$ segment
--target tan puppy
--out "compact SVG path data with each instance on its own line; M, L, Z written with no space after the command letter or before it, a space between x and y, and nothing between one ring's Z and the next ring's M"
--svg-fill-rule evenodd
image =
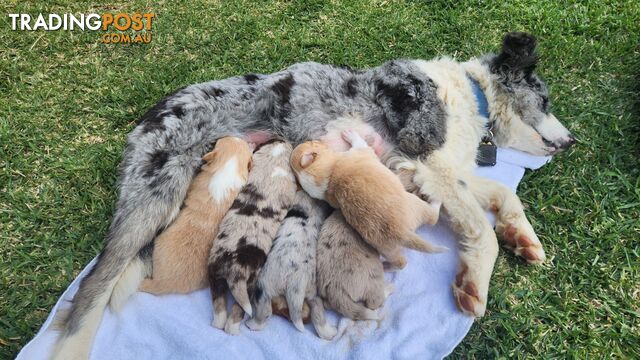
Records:
M218 232L219 225L243 186L246 184L251 163L252 151L249 145L241 139L233 137L228 137L218 140L214 149L203 157L205 163L191 184L184 202L184 206L173 223L156 238L153 253L153 271L152 278L144 280L140 287L141 291L157 294L174 293L187 293L208 286L207 264L212 243Z
M353 146L349 151L338 153L333 151L320 141L306 142L296 147L291 158L291 164L302 187L314 198L325 200L332 206L341 210L347 222L372 246L389 261L392 267L403 268L406 264L406 260L401 251L402 246L424 252L440 252L446 249L427 243L414 233L416 228L423 224L436 224L439 214L440 202L434 202L430 205L414 195L406 192L399 178L381 163L374 152L356 132L346 130L342 136Z

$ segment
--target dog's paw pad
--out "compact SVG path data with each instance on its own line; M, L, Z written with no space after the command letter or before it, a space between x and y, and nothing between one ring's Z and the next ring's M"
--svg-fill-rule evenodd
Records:
M529 264L537 264L542 263L545 259L545 254L541 244L534 233L529 234L525 227L517 227L512 224L507 224L504 228L501 234L506 246L510 249L517 255L523 257Z
M477 285L473 282L467 279L468 267L463 264L461 271L456 276L456 280L453 286L454 297L455 297L458 308L465 314L475 317L480 317L484 315L486 307L486 303L480 296Z

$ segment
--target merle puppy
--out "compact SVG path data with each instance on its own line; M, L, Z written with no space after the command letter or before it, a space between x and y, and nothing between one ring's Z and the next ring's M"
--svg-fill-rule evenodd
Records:
M246 184L221 222L218 233L210 253L208 268L208 274L214 305L214 316L213 327L222 328L229 334L239 334L239 326L245 311L250 317L253 313L249 295L254 293L257 278L271 248L272 242L281 223L293 203L297 185L288 162L292 150L291 145L283 142L272 142L259 148L252 157L252 167ZM232 315L227 320L227 290L230 290L237 303L232 307Z
M496 182L474 176L478 145L484 137L493 135L494 144L540 155L556 154L575 142L568 130L550 113L550 98L544 82L536 74L536 38L526 33L509 33L504 38L501 51L461 62L446 57L432 60L395 60L373 68L358 70L315 63L300 63L272 75L252 74L188 86L168 96L143 115L138 126L131 132L120 169L118 202L104 247L94 268L82 281L53 353L57 359L87 359L94 336L114 287L126 271L142 271L143 267L128 267L134 258L147 256L155 235L175 219L201 158L216 140L225 136L245 136L250 140L279 135L294 145L322 137L331 121L349 113L356 114L382 136L384 148L391 148L390 155L404 157L415 169L414 181L424 195L442 199L453 229L459 234L461 266L452 288L460 310L472 316L483 316L486 304L490 278L498 250L496 235L505 239L516 253L530 263L541 263L545 257L542 246L526 217L521 203L513 192ZM497 225L495 232L483 214L488 208L496 211Z
M316 247L318 235L323 222L330 212L330 208L326 203L312 198L303 190L297 190L294 205L288 212L282 224L279 229L271 251L261 272L259 277L255 295L256 299L256 312L254 317L245 323L251 330L261 330L270 316L272 308L271 299L278 296L284 295L288 305L290 320L299 331L304 331L303 318L303 303L306 298L311 307L311 318L317 333L322 338L331 340L337 331L326 322L322 300L317 296L316 275Z

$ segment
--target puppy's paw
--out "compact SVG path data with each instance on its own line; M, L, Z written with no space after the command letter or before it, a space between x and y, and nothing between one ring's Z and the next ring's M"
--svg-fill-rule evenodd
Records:
M329 323L325 321L325 323L316 327L316 331L319 337L326 340L330 340L334 338L336 336L337 332L337 328L330 325L329 324Z
M386 299L392 294L395 289L395 287L393 283L386 283L384 289L384 298Z
M365 140L361 137L359 133L351 129L346 129L348 130L344 130L341 134L343 139L350 144L352 148L365 148L369 147Z
M468 266L463 264L460 271L456 276L456 280L452 287L454 296L459 310L468 315L475 317L481 317L484 315L486 307L486 300L481 298L476 283L471 278Z
M505 223L499 222L496 226L496 234L503 239L506 247L512 250L515 254L524 258L529 264L541 264L546 258L544 250L539 240L528 221L524 220L525 221L517 221L513 223Z
M224 327L224 331L228 334L233 335L240 335L240 322L234 322L230 319L229 318Z
M386 261L383 262L383 270L386 272L394 272L402 270L406 265L406 259L401 260L403 261L398 261L394 262Z
M224 329L225 325L227 321L227 316L226 312L220 312L222 313L214 314L214 318L212 324L212 326L218 329Z
M266 325L266 321L262 323L259 323L255 318L251 318L245 322L245 324L250 330L254 331L258 331L263 330Z

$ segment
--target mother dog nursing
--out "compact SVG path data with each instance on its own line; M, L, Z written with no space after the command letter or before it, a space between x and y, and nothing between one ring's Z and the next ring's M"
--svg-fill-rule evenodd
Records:
M69 313L62 321L62 327L52 359L87 359L104 310L114 296L128 296L127 292L113 289L137 289L136 282L148 275L151 249L155 236L175 219L203 155L210 150L217 139L227 136L242 136L254 142L264 141L275 135L296 144L323 137L335 121L365 122L382 136L386 153L381 157L388 167L415 171L413 181L423 196L441 199L452 227L459 236L460 268L453 284L453 290L459 309L469 315L479 317L485 313L490 278L498 252L496 234L517 254L530 263L543 262L545 255L539 240L525 216L521 202L513 192L496 182L474 176L478 145L487 134L492 134L495 145L517 149L536 155L556 154L575 143L569 132L550 112L547 88L541 79L533 73L536 63L536 38L526 33L510 33L505 36L500 54L490 54L461 63L449 58L430 60L395 60L372 69L358 70L315 63L301 63L279 72L267 75L251 74L186 87L165 98L146 113L128 137L128 143L121 166L117 206L104 247L94 268L82 281ZM495 212L497 220L495 231L485 217L485 209ZM480 109L485 98L488 105L488 119Z

